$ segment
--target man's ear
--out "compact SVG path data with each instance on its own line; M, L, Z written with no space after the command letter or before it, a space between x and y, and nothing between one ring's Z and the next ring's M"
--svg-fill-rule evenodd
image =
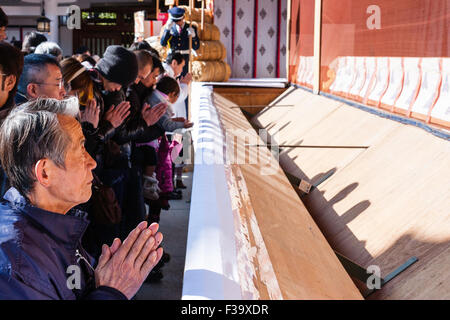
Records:
M37 84L33 83L29 83L27 86L27 90L26 95L32 99L37 98L38 98Z
M11 92L16 83L16 76L14 75L10 75L6 77L5 84L5 90L9 92L10 90Z
M45 159L40 159L35 165L34 172L39 184L40 184L44 187L48 187L50 184L49 173L50 167L50 163L47 159L43 158Z

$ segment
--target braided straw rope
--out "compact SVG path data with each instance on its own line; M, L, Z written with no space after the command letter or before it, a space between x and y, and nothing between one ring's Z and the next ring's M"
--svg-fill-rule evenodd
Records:
M191 14L191 19L194 21L201 22L201 9L197 8L193 8ZM205 10L204 21L206 23L211 24L213 20L213 15L211 10ZM184 8L186 12L189 12L189 7L187 6L179 6L180 8Z
M194 61L192 65L192 72L194 81L209 82L223 82L228 80L231 74L231 70L230 66L226 63L222 61Z
M201 28L201 9L192 9L190 17L187 16L186 24L190 24L190 19L192 22L192 26L195 26L200 40L200 47L196 52L197 56L192 55L192 73L194 81L209 82L221 82L228 81L231 75L231 68L224 60L226 59L227 53L225 46L220 41L220 29L212 23L212 12L209 10L205 10L204 21L204 29ZM167 56L167 48L161 46L159 42L160 41L151 43L151 46L158 51L162 60L165 60ZM179 6L185 9L188 14L189 12L189 6Z
M191 26L195 26L197 28L197 32L200 40L207 41L216 41L220 40L220 31L218 27L216 25L207 23L204 24L204 29L202 32L201 27L201 23L199 22L193 21Z
M226 49L224 45L219 41L200 41L200 46L198 50L196 50L197 57L194 57L194 61L211 61L218 60L220 61L225 59L226 57Z

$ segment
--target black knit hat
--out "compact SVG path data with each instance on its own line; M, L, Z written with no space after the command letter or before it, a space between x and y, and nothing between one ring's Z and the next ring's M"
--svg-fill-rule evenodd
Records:
M126 87L136 79L138 72L138 66L137 59L134 53L118 45L113 45L107 47L102 59L100 59L95 67L103 77L109 81L120 84L124 87Z

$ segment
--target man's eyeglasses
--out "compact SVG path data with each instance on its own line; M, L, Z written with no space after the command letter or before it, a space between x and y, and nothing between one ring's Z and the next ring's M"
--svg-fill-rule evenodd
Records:
M56 86L60 89L62 89L64 87L64 83L63 80L59 80L61 81L57 84L53 84L45 83L35 82L35 84L41 85Z

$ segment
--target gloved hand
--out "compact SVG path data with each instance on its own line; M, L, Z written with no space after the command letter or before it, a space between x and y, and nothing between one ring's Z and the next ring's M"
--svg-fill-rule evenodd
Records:
M195 31L192 27L188 27L187 30L188 35L190 38L190 36L194 37L195 35Z
M169 19L166 24L166 29L169 30L172 28L175 23L172 19Z

